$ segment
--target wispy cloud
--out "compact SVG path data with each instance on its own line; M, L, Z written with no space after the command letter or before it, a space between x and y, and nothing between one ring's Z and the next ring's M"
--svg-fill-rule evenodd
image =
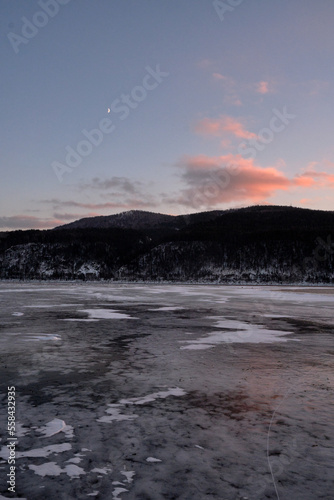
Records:
M195 126L195 132L199 134L204 135L224 138L226 135L234 137L241 139L248 139L257 138L257 135L247 130L241 120L235 118L227 115L224 115L217 119L205 118L199 121Z
M90 182L80 185L79 188L83 190L87 190L89 189L101 191L112 189L117 189L123 192L130 194L135 194L140 192L145 185L141 182L133 180L126 177L113 176L112 178L102 179L98 177L94 177Z
M270 92L269 86L269 82L267 81L260 81L260 82L256 84L256 91L261 94L266 94Z

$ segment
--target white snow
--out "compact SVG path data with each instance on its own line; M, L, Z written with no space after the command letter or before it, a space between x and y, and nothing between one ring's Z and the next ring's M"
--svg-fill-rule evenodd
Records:
M124 492L127 492L128 490L124 488L115 488L112 493L113 497L111 498L114 500L120 500L120 499L119 495Z
M81 462L83 460L78 456L76 456L66 461L67 462L76 464Z
M44 477L47 476L58 476L61 474L62 470L56 463L57 462L48 462L38 466L36 465L29 465L29 469L33 470L35 473L39 475Z
M106 475L110 472L112 472L112 469L106 467L104 468L95 468L90 471L90 472L102 474Z
M168 391L163 391L155 393L142 397L126 399L122 399L118 402L123 405L131 404L138 405L142 405L151 402L155 401L157 399L161 399L166 398L170 396L182 396L186 395L186 392L182 389L177 387L175 388L169 388Z
M13 315L11 316L22 316L25 314L21 312L15 312L11 314Z
M262 343L285 342L289 340L296 341L299 339L285 338L285 337L293 332L267 329L261 325L256 325L236 320L226 319L221 319L212 326L219 328L230 329L230 331L211 332L204 337L197 339L178 341L187 345L179 347L180 349L199 350L209 349L218 344L225 343ZM209 317L212 319L218 317Z
M87 473L81 468L73 464L66 465L64 469L63 469L58 465L54 462L47 462L40 465L29 465L29 469L33 470L36 474L44 477L47 476L58 476L63 473L66 473L69 477L74 478L79 478L83 474Z
M161 460L153 457L149 457L145 459L147 460L145 461L153 463L157 462L161 462Z
M284 332L277 330L257 329L255 328L251 330L245 330L244 337L242 331L220 332L214 332L209 334L205 337L196 340L186 341L179 341L189 345L179 347L180 349L197 350L209 349L220 343L264 343L283 342L287 342L288 340L299 341L299 339L291 339L281 338L292 332Z
M107 423L111 423L113 421L117 421L132 420L138 417L138 415L132 414L134 415L130 415L122 414L120 409L118 408L122 405L109 404L110 408L105 411L111 416L104 416L96 420L99 422Z
M29 457L33 458L40 457L46 457L53 453L57 454L63 452L68 451L72 448L71 444L67 443L61 443L63 444L50 445L40 448L33 449L23 452L16 451L16 459L24 457ZM0 451L0 457L7 461L9 455L9 451L7 446L3 446Z
M170 396L182 396L187 393L182 389L177 387L175 388L170 388L166 391L157 392L143 397L132 398L128 399L121 399L119 403L113 404L108 404L109 408L105 411L111 416L104 416L97 419L97 422L107 423L111 423L113 421L131 420L139 417L137 414L127 415L121 413L120 407L127 405L141 405L155 401L157 399L161 399L166 398Z
M117 312L116 310L108 309L86 309L84 310L79 310L79 312L88 313L89 317L95 319L138 319L126 314Z
M43 335L30 335L30 336L23 339L21 340L26 341L31 341L48 340L57 341L61 340L61 337L57 335L49 334L45 334Z
M131 483L133 482L133 478L135 474L135 471L129 471L123 470L125 471L120 471L120 473L126 477L126 481L127 483Z

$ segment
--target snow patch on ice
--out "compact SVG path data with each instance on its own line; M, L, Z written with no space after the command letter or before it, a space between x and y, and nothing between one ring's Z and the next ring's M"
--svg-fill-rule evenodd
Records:
M96 420L99 422L107 423L111 423L113 421L117 421L132 420L138 417L139 416L134 414L130 415L122 414L120 409L118 408L122 405L118 405L110 404L110 408L105 411L111 416L104 416Z
M86 310L81 310L78 312L88 313L89 317L93 319L138 319L131 316L127 314L117 312L116 310L106 309L84 309Z
M16 452L16 458L18 459L24 457L36 458L49 456L51 454L56 453L56 454L68 451L72 448L71 444L67 443L63 443L61 444L51 445L41 448L33 449L23 452ZM9 450L7 446L3 446L0 451L0 457L4 459L4 460L8 460L9 454Z
M25 314L21 312L15 312L11 314L13 315L11 316L22 316Z
M155 401L157 399L162 399L166 398L170 396L182 396L186 395L186 392L182 389L177 387L175 388L170 388L166 391L163 391L155 393L142 397L126 399L122 399L118 402L123 405L131 404L138 405L142 405L151 402Z
M56 464L56 462L49 462L39 465L29 465L29 469L33 470L36 474L44 477L47 476L58 476L63 473L65 473L71 478L79 478L83 474L87 474L82 468L77 466L73 464L66 465L64 469L63 469Z
M126 471L120 471L120 473L126 477L126 481L127 483L131 483L133 482L133 478L135 474L135 471L128 471L124 470Z
M213 326L219 328L229 329L231 331L212 332L196 340L185 340L180 342L187 345L179 347L180 349L199 350L209 349L220 343L262 343L287 342L288 340L299 341L298 339L284 338L288 335L294 332L267 329L260 325L255 325L236 320L224 319L216 322Z
M153 457L149 457L145 459L147 460L145 461L153 463L158 462L162 462L161 460Z
M90 471L90 472L102 474L106 475L109 473L107 472L112 472L112 469L108 468L104 467L106 468L95 468Z
M104 416L97 419L97 422L107 423L111 423L112 421L131 420L138 417L138 414L127 415L121 413L120 407L127 405L141 405L155 401L157 399L162 399L166 398L170 396L174 396L178 397L186 395L186 392L181 388L178 387L174 388L170 388L166 391L162 391L145 396L141 397L126 399L121 399L119 403L113 404L108 404L109 408L105 411L111 416Z
M67 462L76 464L81 462L83 460L78 456L76 456L66 461Z
M57 335L49 334L45 334L43 335L30 335L30 336L23 339L21 340L28 341L33 341L48 340L57 341L61 340L61 337Z
M17 420L15 431L16 437L23 437L27 434L30 433L30 429L25 427L19 422Z
M128 490L124 488L115 488L112 493L113 496L112 497L113 500L121 500L119 496L121 493L129 491L130 490Z

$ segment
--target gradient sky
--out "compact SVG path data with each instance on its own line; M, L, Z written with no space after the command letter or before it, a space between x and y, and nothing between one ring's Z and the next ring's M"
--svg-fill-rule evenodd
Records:
M88 216L111 214L133 209L178 214L267 203L333 210L334 176L333 106L334 98L334 4L333 0L162 0L2 0L0 5L1 33L1 173L0 230L48 228Z

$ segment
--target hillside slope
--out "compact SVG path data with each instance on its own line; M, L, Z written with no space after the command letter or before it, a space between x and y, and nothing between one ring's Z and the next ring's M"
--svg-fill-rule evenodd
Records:
M39 279L78 279L153 280L220 282L290 283L294 282L315 283L334 283L334 212L319 211L289 207L257 206L239 209L175 216L136 211L104 217L85 219L47 231L17 231L0 234L0 278Z

